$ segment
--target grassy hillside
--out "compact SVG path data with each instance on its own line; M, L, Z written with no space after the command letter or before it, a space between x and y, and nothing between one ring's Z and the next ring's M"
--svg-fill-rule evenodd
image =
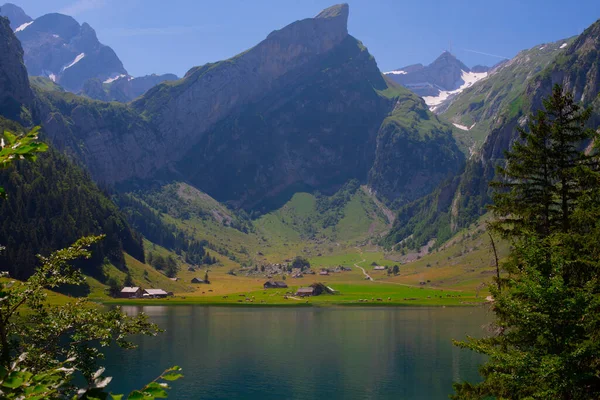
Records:
M498 114L505 111L511 114L517 113L521 106L522 97L529 81L565 51L564 43L571 43L575 38L571 38L552 43L542 44L521 52L512 59L500 65L491 71L488 77L478 82L458 95L448 106L441 110L441 116L452 123L459 125L464 128L454 127L453 134L460 146L468 155L479 148L498 119Z
M309 256L321 253L333 253L343 247L365 242L378 237L389 229L389 211L366 190L354 182L350 182L330 197L317 193L296 193L284 206L273 212L251 218L242 211L233 211L206 194L183 183L174 183L152 191L131 194L156 212L165 223L172 225L189 237L206 242L205 248L216 255L220 265L229 268L268 262L280 262L301 254Z
M29 76L30 85L39 89L47 91L53 91L66 92L61 86L57 84L49 78L42 76Z

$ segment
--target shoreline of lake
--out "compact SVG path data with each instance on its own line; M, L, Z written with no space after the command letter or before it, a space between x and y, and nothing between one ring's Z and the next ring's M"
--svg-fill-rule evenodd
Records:
M170 299L125 299L103 300L96 300L96 302L105 305L128 306L184 306L229 307L240 308L244 307L251 308L291 308L298 307L307 308L352 307L364 307L369 308L374 307L399 308L414 307L425 308L429 307L434 308L457 307L476 307L483 306L489 303L484 299L480 302L471 302L440 304L428 304L420 301L408 302L330 302L308 303L269 303L265 304L244 302L219 302L201 301L189 299Z

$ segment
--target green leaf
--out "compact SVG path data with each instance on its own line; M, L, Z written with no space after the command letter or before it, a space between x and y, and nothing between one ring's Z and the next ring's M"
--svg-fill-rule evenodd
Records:
M183 377L183 375L182 374L174 373L169 373L162 376L162 379L169 381L174 381L179 379Z
M19 372L11 372L2 383L2 386L14 389L22 385L23 381L23 375Z
M144 390L144 392L149 394L156 398L167 398L168 396L166 391L164 389L166 388L161 385L155 382L151 382Z
M5 130L4 133L4 138L6 139L7 145L12 145L15 141L17 136L10 132Z
M144 394L141 392L136 390L132 392L131 392L127 398L129 400L144 400L145 398Z

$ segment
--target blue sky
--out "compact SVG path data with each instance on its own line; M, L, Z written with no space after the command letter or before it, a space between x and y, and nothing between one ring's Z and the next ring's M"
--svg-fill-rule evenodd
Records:
M476 0L350 0L349 32L364 43L375 57L381 70L385 71L414 63L430 63L443 51L451 47L454 54L469 66L477 64L493 65L504 57L512 57L522 49L576 35L600 18L600 0L572 0L568 2L553 0L506 0L496 1ZM296 20L314 16L321 10L335 3L331 0L217 0L11 0L34 18L49 12L60 12L74 16L80 22L88 22L97 32L100 41L112 47L120 57L130 74L137 76L155 72L160 73L172 72L182 76L190 67L230 57L258 43L271 32Z

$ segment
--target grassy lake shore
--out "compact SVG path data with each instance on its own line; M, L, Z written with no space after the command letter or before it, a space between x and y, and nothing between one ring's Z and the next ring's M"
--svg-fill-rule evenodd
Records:
M291 286L286 289L270 289L224 294L220 295L205 291L203 296L199 292L160 299L97 299L103 304L126 305L196 305L219 306L267 306L286 307L309 306L432 306L440 307L447 306L470 306L479 305L485 303L485 297L477 297L475 293L459 291L450 291L442 289L423 288L393 284L373 282L343 283L332 285L339 294L324 294L316 296L301 298L288 294L297 291L297 286Z

